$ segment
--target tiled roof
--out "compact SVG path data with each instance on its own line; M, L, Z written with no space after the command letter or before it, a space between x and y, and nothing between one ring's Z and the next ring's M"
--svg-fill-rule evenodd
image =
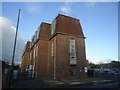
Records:
M80 21L79 20L71 17L59 14L56 18L57 22L56 23L56 32L66 33L80 36L84 37L84 35L82 31L82 26L81 28Z

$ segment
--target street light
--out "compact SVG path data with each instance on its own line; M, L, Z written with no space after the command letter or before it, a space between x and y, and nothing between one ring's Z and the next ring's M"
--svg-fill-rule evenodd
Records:
M16 46L17 38L18 29L20 16L20 10L19 8L18 17L16 30L15 39L13 51L12 62L12 67L14 64L14 59Z
M17 39L18 29L20 16L20 9L19 9L17 22L16 31L14 44L13 52L12 61L12 65L10 71L9 86L10 88L10 84L12 79L13 74L14 62L15 52Z

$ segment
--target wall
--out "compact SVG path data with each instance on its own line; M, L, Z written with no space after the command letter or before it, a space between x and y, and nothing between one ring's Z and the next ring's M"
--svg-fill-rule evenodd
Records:
M55 68L56 66L56 72L55 70L56 74L56 78L61 79L69 79L71 76L70 71L72 68L72 66L70 65L69 50L69 39L73 38L76 39L76 51L77 63L76 67L75 66L74 68L73 66L74 71L75 69L76 68L76 76L78 78L83 78L87 77L87 73L84 72L84 67L86 66L86 62L85 49L85 45L84 40L83 38L79 38L72 36L57 34L56 37L56 64ZM82 70L80 73L80 69Z
M39 40L36 45L38 46L38 53L37 51L38 54L36 58L36 65L37 73L37 77L41 76L45 77L48 76L49 72L48 74L49 62L48 56L49 52L48 54L49 50L48 52L49 48L48 47L49 41L47 40Z
M22 69L27 69L27 68L29 64L29 52L25 52L22 58Z
M79 36L84 37L84 36L81 25L80 26L80 21L77 19L76 19L69 17L59 14L57 18L56 31L57 32L65 33L70 34L76 35Z
M59 14L56 18L57 23L56 24L56 29L54 34L53 34L50 39L50 24L45 23L41 23L41 25L39 37L40 40L37 41L34 46L30 49L31 55L31 59L30 64L33 65L33 69L37 72L32 72L34 73L36 78L41 77L50 77L56 79L70 79L72 75L73 76L76 76L76 78L85 78L87 77L87 73L84 72L84 68L86 65L86 57L84 35L82 31L82 29L79 20L77 19L72 18ZM76 50L77 64L73 66L74 65L70 65L69 46L69 39L70 39L72 38L76 39ZM51 54L51 44L53 41L53 51L54 55L52 57ZM36 51L36 47L38 47L38 49L35 53L35 58L33 58L34 52L34 48ZM24 61L24 58L23 59Z

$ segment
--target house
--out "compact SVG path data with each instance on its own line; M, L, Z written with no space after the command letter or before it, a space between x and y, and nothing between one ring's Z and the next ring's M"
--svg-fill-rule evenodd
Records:
M42 22L33 36L31 41L29 55L29 59L26 60L26 62L29 62L30 60L29 67L32 71L32 75L37 79L46 77L48 78L59 79L59 80L75 78L85 78L87 77L87 73L86 68L87 70L86 60L85 43L85 39L80 22L79 20L71 17L60 14L58 14L58 15L51 24L50 24L43 22ZM23 54L22 59L24 59L24 55L26 58L25 54Z

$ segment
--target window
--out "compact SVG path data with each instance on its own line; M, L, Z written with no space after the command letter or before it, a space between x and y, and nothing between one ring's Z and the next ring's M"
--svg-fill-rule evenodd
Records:
M51 26L51 36L55 31L56 25L56 21L55 19Z
M36 40L36 34L34 37L34 41L33 41L35 44Z
M53 56L53 40L51 43L51 56Z
M38 46L36 44L36 57L38 54Z
M76 64L76 56L75 43L75 39L71 39L69 40L70 44L70 64Z
M37 33L38 31L35 32L35 38L36 36L35 42L37 39Z
M38 27L37 32L37 38L38 40L39 36L40 27Z
M33 44L34 38L34 34L32 37L32 42L30 43L32 43L31 47Z
M33 54L33 58L35 58L35 49L34 47Z
M88 72L88 67L84 67L84 72Z
M36 34L38 40L39 36L39 31L37 31L37 36Z

